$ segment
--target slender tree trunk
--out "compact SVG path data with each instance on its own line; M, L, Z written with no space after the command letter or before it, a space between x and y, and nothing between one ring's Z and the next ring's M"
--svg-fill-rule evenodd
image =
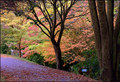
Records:
M119 37L120 31L120 1L119 3L118 16L117 17L115 26L114 35L114 40L113 38L114 42L114 61L113 62L115 75L117 78L117 82L119 79L119 73L118 75L119 67L119 63L120 59L119 61L120 55L120 42L118 41L120 41L118 37Z
M21 41L22 37L20 37L18 44L19 52L19 56L21 59Z
M61 70L62 68L62 63L61 54L61 50L59 45L54 45L56 44L53 45L56 57L57 66L58 67L56 68Z
M62 61L61 52L60 45L53 39L51 39L51 43L52 42L55 53L56 57L56 61L57 65L56 68L62 70L63 66L62 67L63 63Z
M21 43L18 43L19 51L19 57L21 57Z
M89 0L89 5L91 17L93 25L93 26L95 37L96 49L98 57L100 69L102 69L102 53L101 49L102 51L101 41L100 28L98 17L97 13L95 0Z

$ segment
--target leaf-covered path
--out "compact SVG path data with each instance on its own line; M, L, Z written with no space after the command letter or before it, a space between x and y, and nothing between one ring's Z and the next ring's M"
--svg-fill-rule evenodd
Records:
M36 82L45 81L59 81L63 82L64 81L69 81L76 82L74 81L85 82L83 81L90 82L95 82L95 80L91 79L81 75L77 75L73 73L71 73L64 71L55 69L40 65L36 64L21 60L17 59L13 57L1 57L1 71L2 75L6 77L5 80L8 81L20 81L24 82L29 81L38 81Z

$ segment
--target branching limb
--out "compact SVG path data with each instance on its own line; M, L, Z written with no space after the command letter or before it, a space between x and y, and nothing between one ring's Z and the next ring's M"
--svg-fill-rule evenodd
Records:
M50 38L49 34L46 33L43 29L36 21L37 20L35 20L29 16L27 15L23 15L33 21L41 30L42 32Z
M40 25L36 23L36 25L40 28L42 32L50 38L50 36L44 31Z
M29 0L29 3L32 9L32 12L34 16L39 23L40 24L47 30L50 35L50 32L46 26L39 20L37 15L32 4L30 3L33 3Z
M55 37L58 33L58 32L62 31L60 30L59 30L55 33Z
M44 0L43 1L44 8L47 14L49 19L48 20L48 21L50 25L50 27L52 27L53 21L51 18L51 17L46 7L46 5L44 1Z

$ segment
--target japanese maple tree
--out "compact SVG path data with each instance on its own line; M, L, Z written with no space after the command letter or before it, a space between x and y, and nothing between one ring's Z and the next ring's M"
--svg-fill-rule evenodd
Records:
M61 54L60 43L64 29L64 25L66 18L67 20L67 15L69 12L71 8L76 2L78 0L47 0L49 1L41 0L42 1L34 0L27 0L26 3L28 5L27 9L28 7L29 12L33 13L30 15L26 15L26 14L23 10L22 15L23 13L28 19L33 20L34 24L39 27L44 34L49 37L53 45L55 51L56 57L57 67L58 69L62 69L62 63ZM37 8L42 12L43 16L45 19L43 22L42 19L40 19L36 12L35 8ZM20 8L18 7L17 9L16 6L17 5L13 3L15 3L15 1L11 2L15 5L15 6L14 6L11 7L12 8L14 9L14 8L15 7L15 11L16 10L19 9L19 14L20 12ZM5 4L9 4L6 2L10 2L8 1L2 1L6 3ZM46 20L47 24L43 23L44 22L45 22ZM56 35L58 35L58 36L56 40ZM20 6L20 2L19 4L17 6ZM50 11L48 10L49 8L50 10ZM20 0L23 1L25 0ZM26 10L25 7L24 9ZM6 5L8 6L10 5ZM23 7L21 8L23 9Z

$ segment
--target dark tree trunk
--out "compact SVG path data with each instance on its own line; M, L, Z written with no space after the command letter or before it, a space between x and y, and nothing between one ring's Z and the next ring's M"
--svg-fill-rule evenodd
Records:
M21 42L22 36L21 36L18 43L19 52L19 56L21 59Z
M57 62L56 68L62 70L63 66L62 67L63 63L62 61L61 52L60 45L53 39L51 39L52 44L55 52L56 58L56 64Z
M114 31L113 26L113 6L114 6L113 2L114 2L113 0L108 2L107 4L108 6L108 10L106 15L105 4L105 0L97 1L97 7L95 1L96 0L89 0L89 5L92 21L95 35L96 47L97 52L99 61L99 63L101 70L101 78L103 82L117 82L117 77L118 77L116 73L114 73L119 71L113 71L115 70L113 69L117 70L118 67L115 66L118 66L118 63L117 64L116 61L118 62L119 61L118 53L116 52L113 56L113 53L114 49L117 49L115 51L119 51L117 47L117 41L116 39L118 38L118 32L120 28L119 22L120 18L119 20L119 16L118 14L118 18L116 22L117 23L115 28L116 28ZM116 54L117 55L114 59L115 62L113 63L113 58ZM113 50L113 43L114 44L114 48ZM114 37L113 34L113 30L114 32ZM113 36L114 38L115 40L113 40ZM113 68L114 66L114 69Z
M98 58L100 69L102 69L102 53L101 49L102 51L101 41L100 28L98 17L97 13L95 0L89 0L89 3L90 7L89 5L90 10L91 18L93 22L93 26L95 37L96 49L98 57Z
M116 72L117 76L117 78L118 82L120 82L120 45L119 43L119 47L118 50L119 48L118 52L117 56L118 54L118 62L117 60L118 64L117 62L118 65L117 66L118 68Z
M120 59L119 61L120 55L120 38L118 38L120 33L120 1L119 4L119 8L118 15L116 21L114 33L114 39L113 37L114 45L114 61L113 62L115 75L117 77L117 81L120 82L118 81L119 79L119 73L118 75L119 67L119 63Z
M18 43L19 51L19 57L21 57L21 43Z
M120 61L120 44L118 44L117 47L117 57L116 61L117 59L116 65L116 69L115 73L117 78L117 81L120 82L120 72L118 71L120 71L119 67Z
M113 37L114 27L113 25L114 21L113 23L114 19L114 0L107 0L107 19L109 27L109 34L110 42L109 47L110 45L109 49L110 47L110 52L111 56L110 54L111 58L111 64L113 64L111 68L112 68L113 72L114 77L113 75L114 79L115 82L116 80L116 76L114 71L114 64L113 63L114 59L113 60L114 56L113 53L114 55L114 46L112 45L114 45L113 41Z
M112 60L112 56L113 54L111 52L111 41L114 40L110 38L109 29L109 25L107 20L107 16L105 10L105 1L104 0L102 1L97 1L98 5L99 20L100 26L101 35L102 45L101 43L102 47L102 61L103 59L102 64L103 67L102 72L102 80L105 82L113 82L113 72L112 65L113 67Z
M53 44L54 49L56 57L57 66L58 67L56 68L61 70L62 68L62 63L61 54L61 50L59 45L55 44Z

